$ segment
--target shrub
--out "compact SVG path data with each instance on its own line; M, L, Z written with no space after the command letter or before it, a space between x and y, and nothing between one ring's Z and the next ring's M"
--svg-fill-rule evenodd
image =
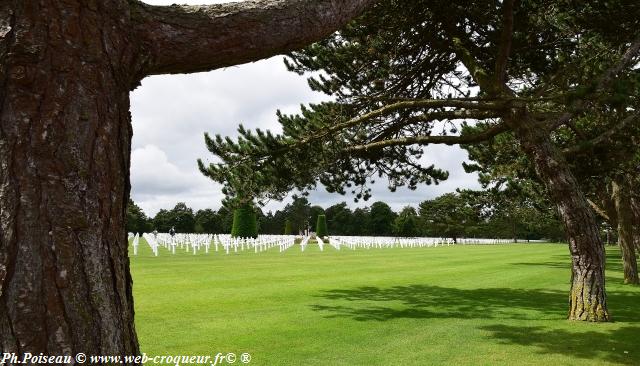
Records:
M321 238L325 237L328 235L327 228L326 216L324 215L318 215L317 219L316 230L316 235Z
M285 222L284 235L291 235L292 233L292 225L291 221L287 219Z
M256 238L258 234L256 215L251 204L243 204L234 211L233 223L231 233L232 237L252 238Z

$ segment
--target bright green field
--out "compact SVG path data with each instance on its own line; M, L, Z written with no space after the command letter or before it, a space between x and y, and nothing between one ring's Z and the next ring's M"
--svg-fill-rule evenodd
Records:
M134 284L136 324L142 351L150 355L207 355L219 352L251 353L251 365L608 365L618 364L640 365L640 287L623 286L619 251L608 247L607 283L609 306L615 322L606 324L568 322L566 318L570 272L567 245L543 244L525 244L494 246L464 246L411 249L336 250L329 248L322 253L313 245L302 254L298 245L281 254L275 249L265 253L174 255L162 249L159 257L153 257L147 244L141 241L139 255L131 259Z

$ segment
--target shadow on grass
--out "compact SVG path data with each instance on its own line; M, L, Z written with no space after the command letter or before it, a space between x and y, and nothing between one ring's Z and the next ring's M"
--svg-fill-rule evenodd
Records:
M549 329L542 327L535 327L499 325L490 325L479 329L491 332L491 337L496 339L503 344L537 347L540 353L559 354L581 359L598 359L621 364L636 365L640 363L640 351L636 343L640 337L640 327L634 326L623 327L613 330L573 332L559 329Z
M618 247L606 247L606 267L607 283L620 283L619 279L615 278L610 275L613 273L622 273L623 269L621 254ZM571 271L571 259L569 255L555 255L548 257L552 260L543 262L522 262L510 263L508 264L514 266L537 267L544 267L552 269L561 269Z
M476 289L460 289L426 285L410 285L386 288L370 287L363 287L352 289L339 289L326 291L318 296L323 299L343 302L348 301L350 305L312 305L313 310L327 312L329 317L349 317L359 321L383 321L401 318L460 318L464 319L485 318L537 319L541 317L562 319L566 317L565 309L567 301L567 294L559 291L525 290L502 288Z
M351 289L338 289L325 291L317 297L337 304L326 305L320 304L311 305L313 310L327 313L326 317L349 317L358 321L385 321L401 318L420 319L418 318L505 319L536 320L543 319L566 319L568 308L568 292L551 290L499 288L475 289L462 289L425 285L410 285L385 288L373 287L362 287ZM616 305L612 315L616 321L640 321L640 312L638 308L638 292L610 292L607 297Z
M636 346L640 335L640 326L625 326L614 330L595 326L585 331L572 331L539 327L513 326L498 324L503 319L526 320L548 320L564 322L568 308L568 292L533 289L492 288L484 289L460 289L426 285L410 285L385 288L373 287L328 290L317 296L325 303L312 305L313 310L325 313L326 318L350 318L357 321L391 321L399 319L495 319L496 324L479 328L491 333L490 337L502 343L535 347L542 353L565 355L578 358L602 360L623 364L640 364L640 349ZM614 319L618 321L640 322L639 296L637 292L615 292L609 292L610 303L615 303Z
M521 266L540 266L544 267L562 269L571 270L571 263L567 262L552 262L548 261L550 262L530 262L514 263L510 263L510 265Z

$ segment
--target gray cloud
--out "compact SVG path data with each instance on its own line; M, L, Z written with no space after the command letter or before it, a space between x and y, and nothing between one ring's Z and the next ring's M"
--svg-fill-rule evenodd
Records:
M287 71L280 56L254 63L199 74L153 76L142 81L142 85L131 94L133 136L131 177L132 185L132 197L148 214L153 215L161 208L171 208L178 202L184 202L195 209L219 207L222 196L219 185L210 181L197 170L196 159L212 161L213 157L205 148L203 134L235 135L239 122L250 128L280 130L274 113L279 109L286 113L296 113L301 103L315 103L326 100L327 96L310 91L305 78ZM377 200L387 201L395 210L407 205L416 205L423 200L462 187L477 187L477 176L464 173L460 163L468 157L460 148L449 146L434 146L427 149L424 161L450 171L450 179L438 185L419 187L417 191L401 190L390 193L382 180L374 186L372 201L357 204L363 206ZM353 206L353 197L328 193L320 186L310 197L311 202L325 207L345 200ZM171 5L175 0L148 0L144 2L156 5ZM282 203L270 202L264 210L279 209L290 199ZM229 1L183 1L189 4L211 4Z

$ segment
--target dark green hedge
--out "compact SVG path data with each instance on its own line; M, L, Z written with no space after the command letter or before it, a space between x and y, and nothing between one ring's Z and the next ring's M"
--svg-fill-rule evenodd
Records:
M316 230L316 235L319 237L326 237L328 234L327 226L326 217L325 215L318 215L317 219Z
M249 238L247 237L255 238L258 236L257 221L255 212L250 204L245 204L238 208L234 211L234 215L232 229L231 233L232 237L236 237Z
M287 219L285 222L284 235L291 235L293 230L291 221Z

